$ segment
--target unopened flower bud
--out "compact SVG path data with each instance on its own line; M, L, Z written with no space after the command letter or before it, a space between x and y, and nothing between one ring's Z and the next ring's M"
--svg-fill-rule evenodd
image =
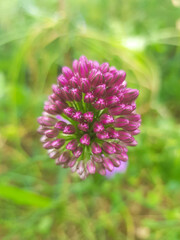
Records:
M88 68L86 61L87 60L80 60L78 66L78 71L81 77L83 77L83 78L88 76L88 71L89 73Z
M65 78L68 80L73 77L74 74L73 73L71 69L65 66L62 68L62 72Z
M92 160L96 162L97 163L99 163L103 161L102 157L99 155L93 155L92 158Z
M48 149L52 149L53 148L51 142L52 141L47 141L49 142L45 142L43 145L43 148Z
M83 117L83 116L82 112L78 111L76 112L72 115L72 119L78 122L81 122Z
M78 126L79 129L85 132L87 132L89 128L89 125L86 123L79 123Z
M100 98L98 100L93 103L94 108L99 109L97 110L101 110L105 108L106 107L106 103L104 99Z
M123 128L124 130L129 131L133 131L140 127L141 124L138 122L129 122L129 124L125 125Z
M112 81L113 77L113 74L109 72L108 72L104 74L104 77L106 85L111 87L113 87L109 85L111 84L108 84Z
M113 154L116 153L116 149L114 145L110 143L106 142L104 142L102 147L105 152L109 154Z
M94 113L92 112L87 112L83 114L84 119L88 122L92 122L93 121Z
M37 131L40 135L44 135L46 131L52 129L49 127L40 125L38 129L37 130Z
M62 88L61 86L61 98L64 100L71 101L70 90L71 89L67 86L63 86Z
M67 124L65 122L61 121L60 121L56 123L54 127L60 130L61 131L63 131L65 127Z
M53 92L56 94L56 95L61 96L61 90L57 85L53 84L52 87Z
M131 138L131 134L125 131L118 131L119 135L119 139L122 141L126 140Z
M108 127L106 130L108 133L110 138L113 139L119 139L119 135L118 131L117 131L113 128L112 127Z
M72 140L66 145L66 149L73 151L76 150L76 149L78 145L77 140Z
M93 67L98 70L100 65L99 64L97 61L93 61Z
M128 88L124 90L124 100L125 102L129 102L133 101L138 97L139 93L139 91L135 89L132 89Z
M72 107L66 107L68 108L64 108L63 112L69 117L71 118L74 113L75 113L75 109Z
M76 131L74 126L70 124L69 124L67 125L66 125L63 131L63 133L68 134L72 134L76 132L74 131Z
M103 151L102 150L98 143L93 142L91 146L92 153L95 154L99 154Z
M95 98L96 97L92 94L94 93L89 92L87 93L86 94L84 98L84 100L86 103L90 103L94 102Z
M128 155L126 153L122 153L117 155L116 154L117 159L121 160L122 161L127 161L128 159Z
M126 116L125 116L128 120L136 122L141 120L141 116L138 114L131 114Z
M95 89L94 92L94 96L97 97L103 97L106 91L106 85L104 84L100 84L102 85L98 85Z
M55 137L59 134L59 130L54 128L54 129L47 130L45 131L45 135L50 138L54 138Z
M127 125L128 123L129 125L129 120L125 118L120 117L116 119L115 120L114 126L119 128Z
M100 175L105 176L106 174L106 170L104 166L102 165L104 164L99 164L97 168L97 171Z
M106 98L106 107L111 107L116 106L119 102L119 98L118 97L114 95L115 96L110 96Z
M103 163L104 167L110 171L113 171L114 167L114 166L110 159L106 157L103 158Z
M60 86L60 87L65 86L69 85L68 84L68 79L67 79L61 74L60 76L59 74L57 81Z
M51 147L58 149L64 145L65 141L64 139L57 139L53 141L52 141L51 145L53 146Z
M59 158L60 152L54 149L49 149L48 152L49 157L52 159L56 159L58 156Z
M109 96L116 95L118 93L119 89L119 87L117 86L111 86L107 88L106 91L106 95Z
M62 153L59 157L57 162L60 164L65 163L69 161L71 157L69 152L67 151L66 151Z
M140 131L141 130L137 129L133 131L131 131L131 135L136 135L140 133Z
M95 87L103 83L103 76L101 72L100 71L96 71L94 70L90 73L89 77L91 84L92 87Z
M88 79L86 78L80 78L80 87L81 91L85 93L89 92L90 88L90 83Z
M95 174L96 168L94 163L92 162L94 161L89 160L87 163L87 169L90 175L91 174Z
M55 119L50 117L42 116L43 117L39 117L37 120L39 124L46 126L52 126L58 121Z
M49 141L49 138L47 136L43 135L40 139L41 142L44 143Z
M101 132L104 131L104 125L103 124L99 122L95 122L93 126L93 129L95 133Z
M84 134L80 139L80 143L84 145L89 145L90 143L90 136L88 134Z
M78 162L77 167L77 172L79 175L83 174L84 170L84 162L82 160Z
M64 108L66 108L68 105L67 104L60 100L56 100L55 103L60 112L62 112Z
M82 147L77 147L76 150L73 151L73 155L77 158L79 158L81 155L83 150Z
M114 83L115 85L119 85L124 81L126 77L126 73L122 70L121 70L117 72L114 77Z
M79 61L78 60L74 60L72 66L75 73L79 72L78 71L78 67Z
M109 113L110 115L117 116L121 114L125 107L125 104L120 104L117 106L109 109Z
M74 166L76 164L77 160L77 158L76 157L72 157L68 162L67 165L68 163L68 167L70 167L70 168Z
M112 162L115 167L119 167L121 165L121 161L117 159L118 158L111 156L113 157L110 157L111 162Z
M102 64L101 65L99 68L102 73L104 73L108 72L109 68L109 63L106 62Z
M117 71L117 69L113 66L112 65L109 69L109 72L113 74L115 74Z
M80 102L82 98L82 94L79 89L75 88L71 88L73 89L70 89L70 95L71 99L75 101Z
M134 106L130 105L126 105L121 113L123 115L127 115L131 113L134 109Z
M96 134L97 138L102 139L100 140L105 140L110 138L108 132L104 131L103 132L97 133Z
M79 84L79 81L77 77L73 76L69 81L69 83L70 87L75 88L77 88Z
M114 123L114 119L113 116L107 114L103 114L102 116L101 114L100 121L103 122L101 123L105 125Z

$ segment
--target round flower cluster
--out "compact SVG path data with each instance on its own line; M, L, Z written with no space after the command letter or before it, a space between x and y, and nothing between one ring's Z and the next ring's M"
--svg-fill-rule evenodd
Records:
M38 118L39 127L38 132L42 135L41 140L43 146L47 151L50 158L55 159L56 164L60 165L64 168L70 167L73 172L77 172L82 180L90 174L97 172L102 175L106 175L108 171L113 172L120 166L122 161L128 161L127 146L135 146L137 143L133 136L140 132L138 129L141 123L141 116L135 112L136 106L135 101L139 94L139 90L127 88L125 79L126 75L125 71L119 70L105 62L101 65L96 61L88 60L85 56L81 56L78 60L74 60L72 66L72 70L65 66L62 69L62 74L58 76L57 85L52 86L53 93L48 97L48 101L45 102L43 115Z

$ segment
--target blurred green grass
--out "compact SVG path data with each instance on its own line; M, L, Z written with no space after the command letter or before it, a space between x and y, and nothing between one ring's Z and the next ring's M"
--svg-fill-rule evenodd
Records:
M137 240L146 239L153 240L160 239L180 240L180 234L180 173L180 150L179 146L180 138L180 97L179 93L180 85L180 47L180 34L178 24L180 16L180 8L174 6L172 1L164 0L162 4L156 1L130 0L113 1L103 0L89 2L81 0L59 0L46 1L36 0L8 0L0 2L0 131L0 238L4 240L44 239L51 240L59 239L63 240L70 239L74 240L85 239L89 240L100 239L105 240L118 239ZM138 101L138 112L142 114L142 133L136 137L139 143L137 147L129 149L129 165L126 173L109 180L97 175L90 177L86 181L81 181L67 170L58 168L48 158L39 141L39 137L36 131L37 126L36 118L41 114L44 100L51 91L51 85L55 80L63 65L71 65L72 60L81 55L85 55L89 58L100 62L107 61L118 68L126 70L128 86L140 89L140 95Z

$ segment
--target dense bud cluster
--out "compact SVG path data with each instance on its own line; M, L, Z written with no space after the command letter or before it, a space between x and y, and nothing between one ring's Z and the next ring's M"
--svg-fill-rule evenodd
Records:
M82 180L90 174L97 172L102 175L106 175L107 171L113 171L120 166L121 162L128 160L127 150L127 146L135 146L137 143L134 136L140 133L138 129L141 123L141 116L135 112L136 106L135 101L139 94L139 90L127 88L125 79L127 74L122 70L118 70L114 67L110 67L108 63L104 63L100 65L97 61L88 60L85 56L81 56L79 60L74 61L71 69L67 67L62 67L62 74L58 76L57 84L52 86L53 93L48 97L48 101L45 102L43 115L38 118L39 127L38 132L42 135L41 140L43 146L48 152L50 158L55 159L56 164L65 168L69 167L73 172L77 172Z

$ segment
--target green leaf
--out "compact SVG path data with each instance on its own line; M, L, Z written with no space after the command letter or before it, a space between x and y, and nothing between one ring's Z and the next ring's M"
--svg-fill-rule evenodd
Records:
M39 195L33 192L28 191L14 186L6 185L1 185L0 183L0 197L10 200L16 204L22 205L26 205L36 207L47 207L49 206L51 202L49 198Z

